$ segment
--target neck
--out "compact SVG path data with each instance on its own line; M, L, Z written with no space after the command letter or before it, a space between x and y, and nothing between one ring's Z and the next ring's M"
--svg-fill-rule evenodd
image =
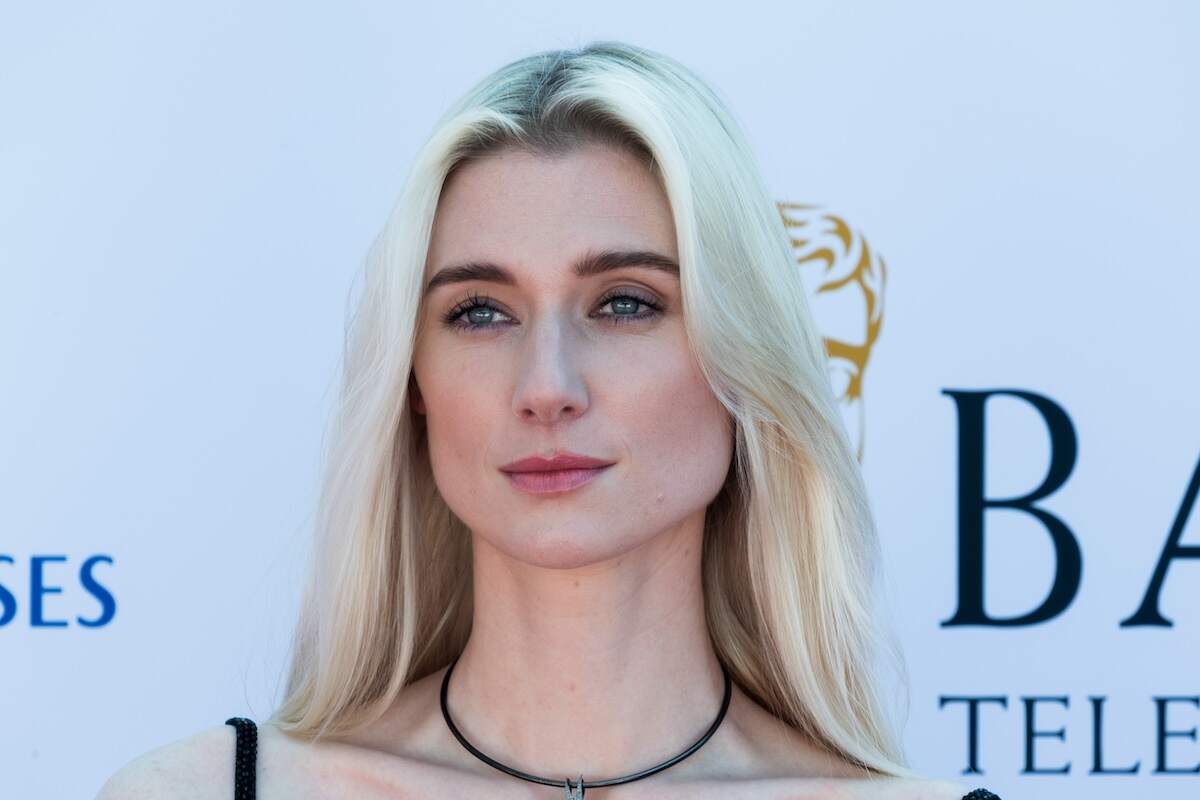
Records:
M474 615L471 635L450 679L447 704L457 728L477 749L510 767L547 778L584 776L589 781L623 776L659 764L687 749L710 727L720 708L725 683L706 625L700 566L703 513L673 531L663 532L637 550L610 560L576 569L546 569L513 560L475 536L474 541Z

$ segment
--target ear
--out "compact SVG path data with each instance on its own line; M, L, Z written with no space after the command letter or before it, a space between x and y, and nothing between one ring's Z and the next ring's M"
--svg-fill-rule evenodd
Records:
M410 406L415 413L423 415L426 413L426 407L414 374L410 372L408 387L408 393L410 402Z

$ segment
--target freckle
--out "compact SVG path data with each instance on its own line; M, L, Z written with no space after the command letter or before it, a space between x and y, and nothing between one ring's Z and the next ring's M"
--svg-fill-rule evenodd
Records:
M580 586L579 585L579 581L574 579L573 584L576 587Z
M575 691L576 685L574 682L570 682L568 686L568 690L573 693Z

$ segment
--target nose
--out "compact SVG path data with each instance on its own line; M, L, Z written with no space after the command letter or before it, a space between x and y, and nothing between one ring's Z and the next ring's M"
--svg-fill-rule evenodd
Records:
M531 325L529 334L522 343L512 401L514 413L523 421L550 424L579 416L585 412L589 403L587 387L584 373L583 352L579 346L579 337L573 327L556 319L548 318Z

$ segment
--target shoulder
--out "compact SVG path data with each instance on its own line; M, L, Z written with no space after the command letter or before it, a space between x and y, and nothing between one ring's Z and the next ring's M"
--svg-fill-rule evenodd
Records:
M877 798L881 800L960 800L971 791L965 786L957 782L943 779L915 778L885 778L875 783L879 790L862 794L863 798Z
M934 780L928 779L917 782L917 792L914 796L914 800L927 797L931 800L960 800L972 790L959 782L942 779Z
M970 791L961 784L948 780L920 778L876 777L867 779L850 778L819 779L815 782L802 780L795 785L796 792L786 792L781 796L820 800L962 800Z
M189 736L163 745L138 756L113 773L101 788L95 800L148 800L152 798L166 800L222 800L231 795L236 732L232 726L222 724L212 726Z
M709 780L700 782L706 791L687 796L726 797L729 776L733 775L740 779L745 790L741 796L793 800L962 800L970 790L958 782L926 776L901 777L865 774L865 770L819 744L808 735L783 722L736 689L737 702L731 706L724 732L723 757L704 770L704 749L696 754L694 766Z
M651 794L660 800L725 800L730 797L751 798L758 800L961 800L968 795L968 789L957 782L936 779L884 777L860 778L799 776L795 777L747 778L734 781L716 780L673 784L664 782L665 789Z
M184 738L166 744L138 756L111 775L94 800L226 800L233 795L235 769L236 731L233 726L224 723L211 726ZM285 797L291 800L307 800L328 795L321 778L329 763L328 747L319 747L292 737L270 722L256 720L257 746L254 772L258 797Z

